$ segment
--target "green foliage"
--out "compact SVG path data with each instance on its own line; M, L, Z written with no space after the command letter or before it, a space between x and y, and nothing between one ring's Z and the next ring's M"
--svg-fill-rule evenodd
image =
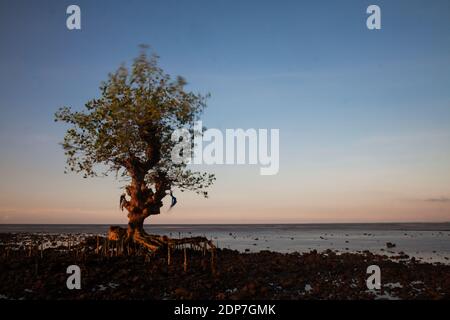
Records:
M130 69L122 66L115 72L110 74L107 80L100 85L101 98L89 100L82 111L75 111L68 107L60 108L55 114L55 121L61 121L70 124L62 143L67 159L67 166L69 170L82 174L86 177L114 173L119 176L135 179L143 178L148 185L164 184L166 188L177 187L182 190L192 190L207 196L205 189L215 181L215 175L191 171L183 164L174 164L171 159L171 151L175 142L171 141L171 136L174 130L181 127L193 130L193 124L206 106L207 97L185 90L186 82L181 76L173 80L158 65L158 56L152 53L149 57L144 48L139 56L135 59Z

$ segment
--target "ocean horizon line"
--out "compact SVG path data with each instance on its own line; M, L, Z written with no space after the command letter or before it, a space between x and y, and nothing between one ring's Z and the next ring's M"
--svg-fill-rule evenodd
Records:
M273 225L384 225L407 224L426 224L430 225L441 224L450 224L450 221L438 222L421 222L408 221L404 222L265 222L255 223L251 222L245 223L145 223L146 226L151 225L166 226L174 225L172 226L187 225L191 226L204 225L212 226L217 225L262 225L266 226ZM1 223L0 221L0 225L19 225L23 226L28 225L66 225L64 226L71 225L128 225L125 223Z
M303 232L325 230L339 230L368 231L372 230L385 231L450 231L450 222L400 222L396 223L390 222L375 223L372 222L368 223L244 223L210 224L206 223L196 224L188 224L184 223L174 224L158 224L154 223L144 224L144 228L153 232L181 232L188 231L195 232L224 231L228 232L239 231L271 232L277 230L282 231ZM89 231L106 233L110 226L128 227L126 223L120 224L105 224L103 223L91 224L84 223L80 224L46 224L42 223L36 224L0 224L0 233L6 233L25 232L29 233L42 232L85 232Z

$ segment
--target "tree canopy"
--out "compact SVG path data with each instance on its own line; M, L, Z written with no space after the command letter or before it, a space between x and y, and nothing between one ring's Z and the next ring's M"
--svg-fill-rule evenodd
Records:
M171 151L176 142L171 139L174 130L184 128L194 130L194 124L206 106L207 95L196 94L185 89L187 82L180 76L173 79L158 66L158 56L153 53L149 54L145 47L128 69L124 64L114 72L100 86L101 97L88 101L82 110L76 111L69 107L62 107L55 114L55 121L61 121L70 125L62 143L67 159L67 169L81 174L85 177L114 174L121 177L127 177L131 182L127 189L129 195L132 199L127 208L130 212L138 213L148 209L148 214L157 214L167 190L175 188L194 191L207 197L207 189L215 179L213 174L192 171L186 164L172 161Z

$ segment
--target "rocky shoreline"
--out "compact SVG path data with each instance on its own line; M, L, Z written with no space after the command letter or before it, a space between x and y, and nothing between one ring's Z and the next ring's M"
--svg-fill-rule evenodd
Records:
M117 244L107 242L105 238L92 235L53 235L18 233L0 233L0 299L39 300L67 299L71 300L164 299L307 299L369 300L376 299L450 299L450 265L423 263L405 255L392 258L367 251L360 253L337 253L331 250L320 252L314 250L307 253L281 253L266 251L255 253L244 253L227 249L217 249L213 262L209 253L191 249L173 251L169 260L164 249L153 256L138 248L129 248L118 250ZM380 266L382 288L378 290L369 290L366 285L367 269L371 265ZM81 290L69 290L66 285L68 265L78 265L81 271Z

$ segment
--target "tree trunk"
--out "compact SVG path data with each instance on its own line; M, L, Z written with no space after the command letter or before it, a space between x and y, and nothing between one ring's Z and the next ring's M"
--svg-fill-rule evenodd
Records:
M126 241L132 241L140 244L148 248L149 250L154 251L163 244L159 236L151 236L146 233L143 227L145 219L151 215L155 215L160 213L160 208L162 205L162 199L165 195L165 190L163 190L157 186L155 192L148 187L144 179L146 171L136 164L131 161L128 169L132 178L131 184L125 188L130 199L131 200L125 202L124 206L128 212L128 226L125 233L116 229L110 231L109 239L126 236Z
M129 217L128 227L126 231L126 241L131 241L139 244L145 247L151 251L156 251L159 247L163 246L165 242L163 237L152 235L147 234L144 229L143 224L144 226L144 221L146 217L143 213L139 214L131 213L127 216Z
M143 226L144 221L143 214L129 213L128 215L129 219L127 231L127 237L131 239L136 235L144 235L145 232Z
M160 248L170 246L175 247L182 244L190 244L199 246L204 245L208 246L214 251L214 246L212 242L203 237L199 237L182 239L171 239L165 236L154 235L150 235L145 232L143 225L146 218L152 215L160 214L160 209L163 205L162 200L166 195L166 190L170 190L170 185L163 179L155 184L155 191L148 187L144 179L146 171L137 165L133 166L131 161L128 170L130 173L132 180L130 185L126 187L126 191L131 200L125 202L123 206L128 210L128 225L127 229L122 228L115 226L110 227L108 237L111 240L123 240L126 242L134 242L148 249L149 251L154 252Z

